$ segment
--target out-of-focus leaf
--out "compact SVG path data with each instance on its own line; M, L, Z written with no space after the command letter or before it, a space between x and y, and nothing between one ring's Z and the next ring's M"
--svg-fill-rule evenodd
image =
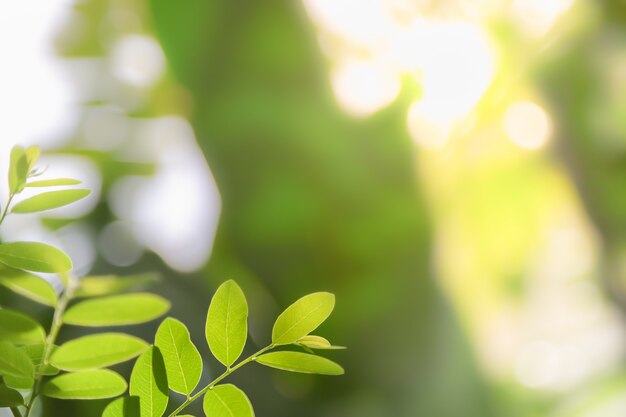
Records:
M166 318L158 328L155 338L155 344L160 350L163 356L166 369L169 388L176 392L189 395L197 385L200 379L202 371L202 359L197 349L190 339L190 335L188 330L184 324L177 320L172 318Z
M12 212L17 213L30 213L43 211L60 207L67 205L86 197L91 191L87 189L73 189L69 190L51 191L36 195L17 204L13 207Z
M0 309L0 341L7 341L16 344L29 344L40 343L45 340L45 332L42 326L36 321L29 316L13 310L7 309Z
M44 279L27 273L22 271L0 265L0 284L19 294L36 302L53 307L57 305L57 294L53 287Z
M23 404L23 398L21 394L17 391L8 387L5 385L0 383L0 408L7 407L14 407L19 406Z
M140 412L138 417L161 417L167 406L169 395L166 370L163 358L158 347L153 346L143 353L136 362L130 377L130 395L139 397L139 404Z
M169 301L157 295L145 293L135 293L104 297L97 299L83 301L76 304L68 309L63 318L64 322L69 324L92 327L126 325L142 323L152 320L162 315L168 311L170 307Z
M118 293L131 289L152 284L158 281L159 275L155 273L146 273L137 275L121 277L113 275L99 276L88 276L80 279L78 287L74 295L77 297L94 297Z
M335 296L327 292L319 292L304 296L288 307L277 319L274 325L272 333L272 343L276 345L281 345L290 344L307 335L325 321L331 313L334 307L335 301Z
M331 360L318 356L300 352L295 352L286 351L282 352L271 352L260 356L255 360L264 365L274 368L293 372L314 374L333 375L340 375L344 374L343 368Z
M62 186L66 186L82 184L80 180L68 178L59 178L57 179L53 179L34 181L27 183L24 187L41 187Z
M14 146L11 151L10 158L10 163L8 179L9 179L9 191L13 194L18 193L22 191L28 175L28 163L25 151L22 146Z
M41 154L41 149L37 146L29 146L25 151L25 155L27 163L27 172L30 173L34 166L37 162Z
M296 342L298 345L312 349L325 350L331 350L346 349L342 346L335 346L330 343L326 338L320 336L314 335L308 335L303 337Z
M132 397L123 397L116 399L107 405L107 406L103 412L102 417L136 417L140 415L139 406L139 398L131 396Z
M63 374L53 378L44 384L42 390L42 394L49 397L61 399L101 399L115 397L125 392L127 387L126 381L118 374L110 370L89 370L79 372Z
M50 363L60 369L68 371L73 371L107 367L131 359L145 351L148 345L145 341L134 336L120 333L102 333L100 334L90 335L69 341L58 348L51 357Z
M4 341L0 341L0 375L7 376L13 376L21 378L29 378L31 381L31 385L35 369L33 364L28 356L22 351L11 343Z
M206 416L215 417L254 417L254 412L251 404L245 393L235 386L231 384L225 384L216 386L205 394L203 404L203 408Z
M37 242L13 242L0 244L0 262L10 267L29 271L49 273L58 273L70 271L72 267L71 259L62 251L52 246Z
M233 364L241 354L245 345L247 337L247 327L248 305L243 291L232 279L222 284L215 293L210 304L207 316L205 334L211 351L216 358L227 367Z
M44 354L45 344L38 343L40 344L32 344L28 345L20 346L20 348L31 360L37 371L40 371L38 368L41 363ZM54 375L58 374L59 370L51 364L48 364L45 369L41 370L42 375ZM52 352L53 354L58 347L56 346L52 346Z

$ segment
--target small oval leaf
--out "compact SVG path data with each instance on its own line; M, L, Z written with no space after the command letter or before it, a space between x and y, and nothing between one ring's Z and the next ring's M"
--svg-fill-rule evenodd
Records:
M107 405L107 406L103 412L102 417L136 417L140 414L139 407L139 398L131 396L132 397L123 397L116 399Z
M49 273L59 273L68 272L72 267L72 263L69 257L62 251L52 246L37 242L12 242L0 244L0 262L10 267L29 271Z
M90 370L78 372L62 374L53 378L43 385L42 394L49 397L61 399L102 399L115 397L125 392L127 387L126 381L118 374L110 370Z
M53 354L50 361L53 366L68 371L73 371L91 369L106 367L129 360L137 356L147 349L148 345L145 341L136 337L120 333L102 333L82 337L69 341L58 348Z
M32 197L22 201L14 206L12 210L13 213L30 213L43 211L60 207L67 205L86 197L91 191L87 189L72 189L70 190L63 190L46 192Z
M132 371L130 379L130 394L139 398L139 403L140 412L138 417L161 417L167 406L169 395L165 365L163 358L158 347L152 346L138 358Z
M197 385L200 379L202 371L202 359L197 349L190 339L190 335L188 330L184 324L177 320L172 318L166 318L158 328L155 338L155 344L160 350L163 356L165 364L169 388L178 393L189 395Z
M310 349L325 350L331 350L346 349L342 346L335 346L330 343L326 338L320 336L314 335L307 335L298 340L296 344Z
M12 376L20 378L27 378L31 380L31 386L35 369L33 364L28 356L21 350L10 343L5 341L0 341L0 375L8 376Z
M9 181L9 191L13 194L21 192L27 179L29 168L25 149L21 146L14 146L11 151L10 158L10 163L8 179Z
M206 415L212 417L254 417L254 412L251 404L245 393L235 386L231 384L223 384L214 387L206 393L203 402L203 408Z
M340 375L344 374L343 368L336 363L328 359L318 356L300 352L283 351L281 352L272 352L260 356L255 360L259 363L274 368L293 372L314 374L333 375Z
M152 320L162 315L168 311L170 307L170 302L161 297L153 294L143 293L133 293L106 297L79 302L68 309L63 318L65 323L70 324L91 327L126 325L142 323Z
M39 343L45 341L45 332L42 326L36 321L29 316L13 310L7 309L0 309L0 341L7 341L16 344L26 344Z
M40 277L29 274L25 272L4 266L0 266L0 284L17 293L36 302L52 307L56 306L57 300L57 293L49 282Z
M21 394L17 391L8 387L5 385L0 383L0 408L7 407L15 407L23 405L23 398Z
M40 147L36 146L29 146L25 151L25 156L27 161L28 167L28 173L29 175L31 171L38 160L41 154L41 150Z
M56 179L52 179L35 181L30 182L25 185L27 187L42 187L61 186L65 186L76 185L81 184L81 181L75 179L67 178L60 178Z
M121 277L113 275L93 276L88 276L80 279L78 288L74 294L75 297L95 297L117 293L138 287L152 284L159 280L159 275L154 273L141 274Z
M272 341L274 345L281 345L290 344L307 335L325 321L331 313L334 307L335 301L335 296L327 292L319 292L307 295L301 298L288 307L277 319L274 325L272 333Z
M248 306L244 293L241 289L232 279L221 284L213 297L208 310L205 333L210 350L219 361L228 367L236 361L243 351L247 337L247 328Z

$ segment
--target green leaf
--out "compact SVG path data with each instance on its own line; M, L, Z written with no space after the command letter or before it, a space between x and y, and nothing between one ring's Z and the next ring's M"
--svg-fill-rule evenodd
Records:
M143 293L134 293L130 294L118 295L83 301L76 304L68 309L63 318L64 322L69 324L92 327L126 325L142 323L152 320L162 315L168 311L170 307L170 303L162 297L153 294Z
M46 345L44 344L32 344L19 347L31 360L35 367L36 371L40 371L38 368L41 363ZM59 373L59 370L49 363L41 372L42 375L55 375ZM53 354L58 347L53 345L51 350Z
M331 350L346 349L342 346L335 346L331 344L328 340L323 337L314 335L307 335L298 340L296 344L310 349L327 350Z
M232 279L220 285L213 297L208 310L205 333L209 347L214 356L223 364L228 367L234 363L243 351L247 337L247 325L248 307L244 293L241 289Z
M55 307L57 302L57 294L53 287L47 281L40 277L32 275L22 271L0 265L0 284L17 293L36 302L49 306Z
M169 388L178 393L189 395L197 385L200 379L203 365L201 357L197 349L190 339L190 335L188 330L184 324L177 320L172 318L166 318L158 328L155 338L155 344L160 350L163 356L165 364Z
M319 292L307 295L301 298L288 307L277 319L274 325L272 335L272 341L274 345L282 345L294 343L301 338L307 335L325 321L331 313L334 307L335 301L335 296L327 292Z
M206 415L212 417L254 417L254 412L251 404L245 393L235 386L231 384L218 385L206 392L203 403L203 408Z
M139 397L123 397L116 399L107 405L107 406L103 412L102 417L137 417L139 414Z
M94 297L118 293L141 286L148 285L158 281L159 275L154 273L141 274L123 277L119 277L114 275L94 276L85 277L80 279L78 288L75 293L75 297Z
M61 399L102 399L115 397L125 392L127 387L126 381L118 374L110 370L90 370L63 374L53 378L43 385L42 394L49 397Z
M10 343L4 341L0 341L0 375L9 376L14 376L20 378L29 378L31 381L31 386L35 369L33 364L28 356L22 351Z
M16 344L24 344L39 343L45 341L45 332L41 325L29 316L19 312L7 309L0 309L0 341L7 341Z
M83 198L90 194L91 191L87 189L72 189L68 190L52 191L43 193L24 200L14 206L12 210L13 213L30 213L43 211L60 207L70 204Z
M130 381L130 394L139 397L140 407L140 412L138 417L161 417L167 407L169 396L166 371L163 358L158 347L153 346L143 353L136 362L131 374Z
M344 374L343 368L336 363L328 359L318 356L300 352L283 351L279 352L272 352L260 356L255 360L262 364L274 368L294 372L314 374L333 375L340 375Z
M25 150L22 146L14 146L11 151L10 158L10 163L8 179L9 179L9 190L11 194L15 194L21 192L27 179L29 168Z
M69 341L58 348L51 357L51 364L56 367L68 371L74 371L106 367L129 360L137 356L147 349L148 345L145 341L136 337L120 333L102 333L82 337Z
M69 257L62 251L52 246L37 242L13 242L0 244L0 262L10 267L29 271L49 273L60 273L69 271L72 267L72 263Z
M59 186L63 186L76 185L81 184L81 181L75 179L67 178L60 178L56 179L52 179L35 181L30 182L25 185L27 187L44 187Z
M7 407L14 407L18 406L23 405L23 398L21 394L17 391L8 387L5 385L0 383L0 408Z
M41 150L40 147L36 146L29 146L25 151L25 156L27 161L28 169L28 173L31 173L30 172L38 160L41 154Z

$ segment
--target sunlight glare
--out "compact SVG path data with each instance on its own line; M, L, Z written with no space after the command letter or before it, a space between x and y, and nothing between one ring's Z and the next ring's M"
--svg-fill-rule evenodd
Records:
M155 82L159 80L165 69L165 58L160 46L155 40L149 37L138 35L131 35L121 39L115 46L112 53L112 66L113 72L120 80L124 81L133 86L143 88L152 86Z
M546 144L552 132L552 124L546 112L537 104L530 102L517 102L508 107L504 115L503 126L506 134L510 140L520 147L526 149L538 149Z

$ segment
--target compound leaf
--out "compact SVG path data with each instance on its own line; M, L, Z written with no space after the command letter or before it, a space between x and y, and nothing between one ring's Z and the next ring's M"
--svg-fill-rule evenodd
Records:
M210 304L207 316L205 334L210 350L219 361L228 367L234 363L241 354L245 345L247 337L247 327L248 305L243 291L232 279L222 284L215 293Z
M317 292L305 296L301 298L288 307L284 312L279 315L273 327L272 336L272 342L276 345L282 345L294 343L314 330L322 323L326 320L333 310L335 302L335 296L327 292Z
M102 333L82 337L69 341L58 348L51 357L51 364L56 367L68 371L74 371L106 367L132 359L147 349L148 345L145 341L134 336L121 333Z
M79 372L62 374L53 378L44 384L42 390L42 394L49 397L61 399L101 399L115 397L125 392L127 387L126 381L118 374L110 370L89 370Z
M217 385L206 393L203 402L203 408L206 415L212 417L254 417L254 412L251 404L245 393L235 386L231 384Z
M22 271L7 267L0 266L0 284L17 293L36 302L52 307L56 306L57 300L57 294L53 287L47 281L40 277L32 275Z
M130 395L139 397L139 404L140 412L137 417L161 417L167 407L168 399L168 389L167 376L163 357L158 347L152 346L138 358L131 374L130 381Z
M135 293L104 297L97 299L83 301L76 304L68 309L63 318L64 322L69 324L92 327L126 325L142 323L152 320L162 315L169 310L170 305L169 301L157 295L146 293Z
M0 244L0 263L4 264L10 267L29 271L49 273L59 273L68 272L72 267L72 262L66 253L52 246L37 242L12 242Z
M274 368L293 372L313 374L334 375L340 375L344 374L343 368L336 363L328 359L318 356L300 352L283 351L279 352L271 352L260 356L255 360L259 363Z
M166 369L168 385L174 391L182 394L189 395L197 385L200 379L202 371L202 359L197 349L190 339L190 335L188 330L184 324L177 320L172 318L166 318L158 328L155 338L155 344L160 350L163 356Z
M72 189L68 190L51 191L39 194L22 201L14 206L12 210L13 213L30 213L43 211L60 207L67 205L86 197L91 191L87 189Z
M42 326L36 321L29 316L13 310L7 309L0 309L0 341L8 341L14 344L26 344L39 343L45 341L45 332Z

